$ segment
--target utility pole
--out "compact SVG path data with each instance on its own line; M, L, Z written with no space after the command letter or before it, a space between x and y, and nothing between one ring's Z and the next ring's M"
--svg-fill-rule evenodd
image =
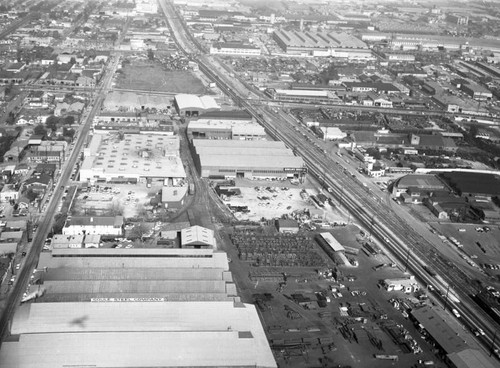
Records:
M495 343L497 335L498 330L495 330L495 331L492 341L491 345L490 352L489 356L491 357L494 351Z
M411 252L411 247L409 246L408 245L408 249L406 258L404 271L405 273L407 272L409 260Z
M448 302L448 298L450 286L448 284L446 293L445 297L445 301L443 309L446 310Z

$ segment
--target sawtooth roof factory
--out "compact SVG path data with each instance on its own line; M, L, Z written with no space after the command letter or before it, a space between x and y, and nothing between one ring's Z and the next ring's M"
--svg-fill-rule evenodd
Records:
M288 54L303 56L325 56L340 57L352 59L372 59L374 58L366 43L355 37L346 33L340 32L309 32L289 31L281 29L277 30L273 33L273 38L280 47Z
M115 136L111 135L95 134L89 146L85 148L84 153L85 158L80 169L80 180L92 182L132 183L154 181L167 181L169 185L177 185L187 177L181 160L179 156L179 137L150 134L126 134Z
M228 140L193 139L192 144L194 151L194 159L198 169L202 177L211 178L273 178L282 179L303 177L308 171L302 158L295 156L292 150L286 147L284 143L279 141L249 140L244 141Z

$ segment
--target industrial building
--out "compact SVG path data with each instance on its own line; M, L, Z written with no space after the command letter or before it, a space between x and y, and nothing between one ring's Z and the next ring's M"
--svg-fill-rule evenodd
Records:
M91 301L100 300L104 298L119 298L128 299L153 297L158 298L165 298L170 301L207 301L238 300L236 288L230 272L226 253L210 249L132 248L88 248L66 248L62 249L54 249L50 252L42 252L35 277L38 285L32 286L30 292L36 291L39 286L47 291L37 300L42 302Z
M454 368L470 367L483 368L493 368L494 366L483 352L470 347L458 333L430 306L414 309L410 313L410 318L419 329L427 332L444 359L443 359L447 366Z
M220 107L212 96L203 96L199 97L195 95L187 94L176 94L174 100L174 105L178 114L181 116L186 117L198 116L203 113L207 112L220 110Z
M253 45L245 44L237 42L217 42L212 45L210 49L210 54L234 55L249 56L257 56L261 55L261 48Z
M202 177L211 178L277 178L282 179L303 177L308 171L302 158L294 155L292 150L287 148L283 142L258 140L249 141L219 140L193 139L192 144L194 151L194 160Z
M425 193L449 193L449 189L447 185L435 175L421 174L411 174L402 177L397 180L393 185L392 193L397 196L399 196L403 193L411 192L420 194Z
M167 182L171 185L176 185L187 177L180 156L179 149L180 145L178 136L168 136L152 134L94 134L90 143L84 150L84 160L80 169L80 181L97 182L131 183L160 181Z
M310 90L288 89L278 89L270 88L265 90L265 94L274 100L286 102L302 103L323 104L331 104L340 102L340 100L335 93L335 92L327 90Z
M366 43L355 37L346 33L340 32L311 32L289 31L281 29L273 32L273 38L279 46L288 54L303 56L327 56L355 59L373 59L373 56Z
M454 172L447 172L438 175L445 182L459 195L463 197L472 197L477 196L492 197L500 195L500 175L471 172L463 172L458 171Z
M81 217L77 216L71 217L69 215L62 230L62 234L68 236L72 236L90 234L106 235L123 236L123 230L124 220L122 216L83 216Z
M214 139L224 139L245 140L266 139L266 134L265 129L259 124L251 120L250 121L246 121L227 119L212 119L199 118L199 119L190 121L188 125L187 132L189 139L197 138Z
M181 230L181 248L196 249L216 248L216 243L214 233L214 231L200 226L192 226Z
M115 367L251 367L274 368L276 364L254 305L231 301L213 302L167 302L161 298L145 298L124 303L102 300L94 302L70 303L42 303L26 304L17 309L10 332L18 338L3 342L0 354L0 361L4 367L22 367L59 368L72 366Z

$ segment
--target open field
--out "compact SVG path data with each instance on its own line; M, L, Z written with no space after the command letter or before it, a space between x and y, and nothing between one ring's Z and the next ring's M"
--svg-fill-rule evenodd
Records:
M160 65L156 63L148 61L139 61L135 60L130 64L125 64L120 73L116 78L117 88L124 89L130 89L147 91L179 93L198 94L206 93L206 89L200 80L194 76L192 72L188 71L167 71Z

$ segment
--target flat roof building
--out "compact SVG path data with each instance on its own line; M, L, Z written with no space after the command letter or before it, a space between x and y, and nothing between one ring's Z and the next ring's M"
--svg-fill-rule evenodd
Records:
M292 150L286 148L282 142L258 140L246 141L224 140L213 140L193 139L192 144L195 151L195 162L200 172L202 177L213 178L274 178L301 177L307 172L303 159L294 155ZM273 157L272 161L268 157Z
M99 182L129 182L133 183L150 181L160 181L171 180L175 184L185 179L186 175L179 151L180 144L178 136L169 136L150 134L125 134L121 137L105 134L95 134L84 152L85 157L80 170L80 181Z
M265 129L259 124L251 120L247 121L224 119L225 120L207 119L200 118L196 120L191 120L188 125L187 132L190 139L196 138L215 139L253 140L256 139L266 139L266 134Z
M111 235L119 236L123 235L123 228L124 220L122 216L75 216L73 217L68 217L62 231L63 235L68 236L72 236L88 234Z
M253 367L272 368L276 365L254 305L237 302L164 302L152 301L127 303L111 302L63 303L35 303L21 306L15 314L11 332L19 337L16 341L4 341L0 355L0 361L4 367L22 367L59 368L73 366L115 367L119 368L134 367Z

